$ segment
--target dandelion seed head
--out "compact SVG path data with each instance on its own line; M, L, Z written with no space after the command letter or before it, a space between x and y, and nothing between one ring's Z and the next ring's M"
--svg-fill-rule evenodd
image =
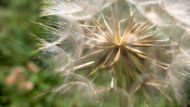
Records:
M173 24L173 17L168 13L162 13L167 9L162 7L163 3L158 0L155 1L151 0L146 1L132 0L128 1L136 6L137 10L133 10L134 6L130 7L128 3L123 0L118 0L100 1L102 2L86 0L88 1L81 0L77 1L63 1L55 0L51 2L47 1L53 5L46 9L46 12L50 15L58 15L62 14L66 16L58 17L57 22L54 22L49 26L44 27L53 31L54 33L59 35L57 38L51 41L40 40L45 44L38 50L53 50L50 48L57 48L58 51L54 55L53 65L60 74L64 76L65 79L63 85L55 89L55 92L66 92L75 89L88 96L99 97L105 93L117 93L121 99L124 98L122 105L124 101L129 102L125 106L135 106L138 101L147 106L154 106L158 99L161 103L165 102L169 104L174 103L177 99L181 104L184 94L179 87L183 84L188 73L189 66L187 61L180 62L180 66L176 59L180 59L180 57L175 55L183 53L188 57L188 40L186 36L190 34L182 29L174 31L179 26L174 26L171 28L168 27ZM98 78L107 79L103 82L96 82L102 80ZM151 98L155 96L155 100ZM67 12L63 13L62 10ZM162 30L166 28L166 31ZM137 20L142 18L142 20Z

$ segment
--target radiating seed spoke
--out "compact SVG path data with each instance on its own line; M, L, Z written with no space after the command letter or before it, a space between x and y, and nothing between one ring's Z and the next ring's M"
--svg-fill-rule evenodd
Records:
M147 60L153 64L166 70L168 68L169 64L164 63L157 60L151 58L147 56L145 52L139 51L141 50L136 49L126 46L127 49L138 56L139 57Z
M133 22L134 14L133 12L132 16L129 16L128 23L122 36L122 41L121 39L122 42L126 40L129 32L130 32L130 28L131 29L133 25L132 26Z
M119 48L114 58L114 62L116 62L120 59L121 49L122 48Z
M89 61L91 62L84 63L80 65L75 66L73 69L74 71L77 70L90 66L96 62L94 61Z
M178 46L178 44L147 44L137 43L128 44L131 46L144 47L169 47Z

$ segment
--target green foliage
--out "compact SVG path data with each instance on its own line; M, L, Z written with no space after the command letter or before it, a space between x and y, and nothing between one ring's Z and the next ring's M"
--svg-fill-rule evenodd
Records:
M3 65L8 65L23 64L32 56L31 54L35 45L33 37L30 35L33 31L37 29L36 26L32 25L31 22L33 20L39 15L39 1L37 0L1 0L0 5L0 53L0 64Z
M0 107L43 107L49 104L50 100L52 100L52 96L45 96L44 92L49 91L56 83L58 77L51 76L53 75L42 68L37 67L37 65L33 63L35 59L34 56L35 56L34 51L37 45L36 44L35 39L31 34L40 30L40 28L31 22L35 20L35 19L39 17L40 9L40 0L0 0L0 88ZM27 90L20 89L22 83L29 83L31 89ZM28 66L29 63L32 63L31 67ZM14 81L14 76L16 78Z

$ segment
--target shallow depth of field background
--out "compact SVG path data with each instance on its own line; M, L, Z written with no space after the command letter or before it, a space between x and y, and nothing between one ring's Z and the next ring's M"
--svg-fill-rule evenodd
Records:
M49 91L55 85L57 80L49 71L45 70L45 66L43 66L36 60L34 51L37 47L35 39L31 34L40 30L36 25L32 24L32 21L39 17L40 0L0 0L0 107L56 107L60 107L62 103L57 100L52 102L52 96L50 95L46 96L43 94Z
M50 69L46 69L46 65L42 64L38 59L38 54L34 51L38 46L36 39L32 34L43 29L31 22L38 19L40 10L40 0L0 0L0 107L79 107L75 105L80 102L74 99L73 102L68 101L69 98L65 98L64 96L56 96L50 92L52 88L56 86L62 80L52 73ZM110 100L106 106L111 107L112 105L111 100ZM38 36L43 36L39 34Z

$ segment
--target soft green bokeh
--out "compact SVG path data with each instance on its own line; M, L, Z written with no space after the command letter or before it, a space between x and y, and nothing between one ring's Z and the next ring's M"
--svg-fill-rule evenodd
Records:
M51 75L53 74L42 68L41 69L38 63L38 72L34 73L31 69L27 67L28 63L32 63L37 62L35 58L36 54L34 54L34 50L36 49L37 43L34 38L31 34L40 30L41 29L31 22L35 20L39 17L40 7L40 0L0 0L0 107L49 107L49 103L52 99L51 96L44 96L43 93L55 86L57 78ZM20 90L19 87L20 83L16 82L16 80L14 84L8 85L6 81L13 71L14 73L17 68L21 69L23 81L31 82L33 85L32 89L28 90ZM51 105L56 104L55 102ZM52 107L57 107L56 105Z

